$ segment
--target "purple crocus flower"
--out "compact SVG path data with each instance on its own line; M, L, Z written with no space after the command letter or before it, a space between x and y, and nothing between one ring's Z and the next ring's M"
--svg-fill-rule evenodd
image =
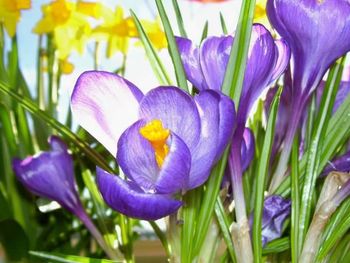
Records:
M349 173L350 171L350 151L349 151L344 154L338 157L337 157L331 161L329 163L324 169L320 176L327 176L330 172L334 171L345 172Z
M283 198L280 196L275 195L271 195L264 200L263 214L262 221L262 245L265 246L269 242L277 238L281 237L282 233L283 224L290 214L291 210L291 201ZM250 225L254 224L253 223L253 215L252 213L249 220Z
M326 71L335 60L343 55L350 50L350 6L347 0L326 0L322 1L310 0L267 0L267 13L271 23L281 36L287 41L290 46L292 54L291 69L291 83L292 95L290 99L293 111L289 118L289 122L285 139L285 144L274 177L270 186L270 191L273 191L280 183L286 170L293 140L296 131L300 124L305 107L312 93L319 84Z
M49 143L51 147L51 151L41 153L35 156L30 156L22 160L15 158L13 161L13 168L19 181L34 194L56 201L63 207L79 217L85 213L79 198L75 187L75 183L73 165L73 161L64 142L54 135L49 138Z
M134 85L120 76L105 72L90 71L82 74L75 85L71 101L72 110L79 123L83 127L98 140L115 156L120 167L126 176L127 181L97 168L97 180L99 188L107 204L117 211L132 217L149 220L154 220L175 212L183 203L173 198L174 195L199 186L207 180L212 167L220 157L231 138L235 124L235 113L233 101L218 92L210 90L202 92L193 98L188 94L176 87L158 87L143 95L141 91Z

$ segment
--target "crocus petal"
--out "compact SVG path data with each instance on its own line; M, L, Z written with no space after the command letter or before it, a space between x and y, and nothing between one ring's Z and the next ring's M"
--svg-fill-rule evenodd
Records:
M142 93L135 85L123 78L117 75L111 73L99 71L89 71L82 74L77 81L72 94L71 101L72 112L79 124L98 140L101 144L105 146L110 153L115 157L117 150L117 143L122 132L133 123L138 120L138 110L139 102L143 97Z
M49 141L51 145L52 150L47 152L40 153L39 155L27 157L25 160L15 159L13 161L13 168L17 177L25 187L35 194L58 202L62 206L74 213L78 213L82 208L75 187L73 164L72 158L67 151L67 148L61 140L57 137L51 137Z
M283 224L287 217L289 216L291 207L291 201L283 198L279 196L270 196L265 199L264 203L262 223L262 239L263 247L267 243L279 237L281 237L282 233Z
M200 62L202 71L208 87L209 89L220 90L223 82L227 64L229 59L231 49L233 41L233 36L224 36L222 37L210 37L205 40L202 44L200 48Z
M181 58L187 78L198 90L203 90L208 88L202 72L199 60L199 49L193 44L191 40L184 38L180 37L176 37L176 41L177 45Z
M155 191L155 184L159 170L155 157L154 149L152 147L149 141L142 137L140 133L140 128L147 124L145 120L139 120L128 128L121 136L118 142L117 160L122 170L124 171L125 175L139 185L142 189L150 191Z
M241 154L242 166L242 170L245 171L248 167L254 156L255 150L255 141L253 132L248 128L245 128L243 135L243 140L241 146Z
M277 54L277 60L271 76L270 83L278 79L286 69L288 65L291 55L290 49L286 41L282 39L278 39L280 40L275 40L276 50L277 48L276 56Z
M321 174L321 176L327 176L330 172L334 171L343 172L350 172L350 151L349 151L344 154L338 157L331 161L329 161L329 163L325 168Z
M195 104L191 96L175 87L158 87L148 92L140 102L140 116L147 121L151 121L156 119L161 120L165 128L169 129L180 137L186 144L190 150L194 148L198 141L200 130L200 118Z
M300 97L306 99L317 86L329 66L338 58L350 50L350 6L348 1L342 0L329 1L299 0L269 0L267 3L267 12L271 23L282 37L287 41L291 48L293 59L292 68L294 84Z
M182 140L182 139L172 132L169 140L168 138L169 152L164 161L160 170L155 186L157 193L164 194L172 194L176 193L180 190L184 190L187 188L189 177L191 165L191 155L190 151L187 146Z
M128 216L145 220L156 220L176 212L182 204L182 202L172 199L166 195L144 193L135 183L125 181L116 176L112 175L97 167L97 183L100 191L106 203L113 209Z
M220 157L231 139L235 125L235 115L234 104L230 98L212 90L201 91L194 99L197 105L201 120L201 132L199 141L196 147L192 153L192 163L190 177L189 189L194 188L204 183L207 179L210 173L212 167Z

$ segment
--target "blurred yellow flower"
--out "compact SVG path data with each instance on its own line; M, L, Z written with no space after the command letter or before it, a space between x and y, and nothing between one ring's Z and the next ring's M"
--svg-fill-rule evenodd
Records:
M134 22L132 17L124 17L124 12L121 6L117 6L114 12L106 7L104 10L102 16L104 20L103 24L99 26L94 29L94 35L97 41L107 41L107 58L112 56L119 51L125 54L128 52L130 38L134 38L138 37L138 33ZM161 29L159 21L151 22L153 21L142 20L141 22L148 36L154 45L157 49L161 49L167 46L166 39L164 33Z
M266 4L267 0L257 0L256 3L255 11L254 16L254 23L260 23L267 27L269 29L271 29L271 25L269 22L266 12Z
M77 3L70 2L65 0L56 0L48 4L42 6L43 17L36 25L33 30L34 33L41 34L47 34L52 33L53 35L55 44L58 51L58 57L62 59L66 58L74 49L81 53L84 51L86 41L87 41L91 33L91 27L88 21L88 17L100 17L100 4L98 3L80 1Z
M31 8L31 1L29 0L0 0L0 23L4 23L3 24L9 36L12 37L15 35L16 31L16 26L19 20L21 15L20 11L23 10Z
M59 66L62 74L70 74L72 73L74 69L74 65L70 62L69 62L67 58L63 59L60 59L59 62Z

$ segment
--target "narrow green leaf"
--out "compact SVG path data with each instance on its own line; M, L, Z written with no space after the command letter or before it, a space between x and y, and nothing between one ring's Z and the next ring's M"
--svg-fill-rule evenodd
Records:
M227 35L228 33L226 23L222 13L220 11L220 21L222 29L224 35Z
M228 64L226 71L224 80L222 88L223 93L229 96L234 100L236 107L238 107L243 83L247 57L248 53L251 34L253 18L255 6L255 0L246 0L242 2L242 4L238 24L236 31L234 43L232 47Z
M199 214L197 218L196 233L194 240L194 248L193 255L197 255L201 248L207 234L208 229L211 222L212 217L214 210L217 196L218 196L223 176L226 167L229 150L229 146L225 151L221 159L215 166L212 170L211 174L206 184L205 185L205 189L204 193L202 197L202 201Z
M328 259L328 262L339 262L348 263L350 258L350 234L347 234L337 245L334 250L335 251L332 251L331 255Z
M297 263L301 248L299 245L298 231L299 221L299 210L300 204L299 181L299 173L298 175L299 169L298 164L299 160L298 156L299 148L299 143L298 136L296 136L293 143L291 158L291 197L292 201L291 216L291 232L290 236L291 238L291 255L292 263Z
M318 172L321 156L322 143L325 137L327 127L332 111L336 95L341 79L344 57L341 63L336 63L331 69L324 89L319 112L316 118L315 125L307 157L307 163L305 177L301 199L301 204L299 214L299 228L298 232L299 236L298 244L302 247L309 223L311 214L312 204L312 197L314 193L316 180L319 173Z
M231 259L233 263L237 262L236 260L236 256L234 250L233 242L231 237L230 226L231 223L225 212L225 210L221 201L220 197L218 197L216 202L215 205L215 210L216 218L220 227L221 232L223 236L228 251Z
M209 26L208 21L206 21L202 31L201 39L200 43L201 42L206 38L207 38L208 32L208 24Z
M262 217L264 202L264 192L269 168L270 158L273 143L275 126L278 110L279 103L282 90L282 87L280 87L276 94L274 99L272 103L265 135L262 151L264 154L260 156L256 178L256 193L255 197L254 210L254 219L252 235L253 240L254 258L254 262L262 262Z
M172 85L171 80L167 73L165 68L160 59L153 45L147 35L141 23L135 14L131 9L130 12L134 20L140 39L144 47L145 51L150 63L152 68L160 83L160 84L165 85Z
M159 14L161 18L167 39L169 52L173 62L178 87L182 89L187 92L189 91L187 83L186 77L181 59L177 46L172 28L171 27L169 20L163 5L162 0L156 0L156 4L158 9Z
M287 237L283 237L285 238L276 239L270 242L264 247L262 252L264 256L265 255L270 254L275 254L288 250L290 247L290 239Z
M30 255L40 258L49 260L51 262L73 263L109 263L124 262L122 261L118 261L103 259L97 259L85 257L69 255L65 255L58 253L54 253L35 251L29 251Z
M2 129L12 156L14 156L16 153L17 146L15 134L15 126L11 118L11 114L7 107L1 103L0 104L0 122L2 126Z
M0 80L0 91L9 96L15 100L23 107L35 116L45 121L48 125L56 130L63 135L73 143L92 160L96 163L95 164L108 171L113 173L113 171L109 166L104 158L91 148L75 134L61 123L49 116L30 100L26 98L11 90L7 84Z
M161 242L165 250L166 254L169 260L171 257L171 255L170 246L167 239L165 235L155 221L148 221L152 227L155 232L157 236Z
M178 26L178 27L181 37L183 37L187 38L187 34L185 30L182 15L177 0L172 0L172 2L175 13Z

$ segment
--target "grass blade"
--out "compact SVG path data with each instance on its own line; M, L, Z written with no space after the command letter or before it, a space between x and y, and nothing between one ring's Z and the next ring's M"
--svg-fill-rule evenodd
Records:
M145 51L150 63L152 68L160 83L160 84L165 85L172 85L171 80L167 73L165 68L160 59L152 43L148 37L146 32L143 27L141 23L134 12L131 9L130 12L134 20L136 28L138 32L141 41L144 47Z
M162 0L156 0L156 4L158 9L159 14L161 18L166 36L168 42L168 46L169 52L173 62L178 87L182 89L187 92L189 91L187 83L186 77L181 59L177 46L172 28L171 27L169 20L163 5Z
M228 33L226 23L224 19L223 15L220 11L220 21L223 33L223 34L227 35Z
M175 13L178 26L178 27L181 37L187 38L187 34L185 30L182 15L177 0L172 0L172 2Z
M67 255L65 255L57 253L52 253L36 251L30 251L29 254L35 257L41 258L44 259L49 260L49 262L53 262L72 263L109 263L124 262L122 261L118 261L103 259L95 259L86 257Z
M206 38L207 38L208 32L208 21L206 21L202 31L201 39L200 43L201 42Z
M225 94L231 97L234 101L236 106L240 105L239 104L240 96L243 84L245 70L252 28L253 17L255 8L255 0L246 0L241 2L242 4L238 24L236 31L234 43L231 51L230 56L223 83L222 90Z
M264 154L260 156L256 178L256 193L255 197L254 210L254 220L252 234L254 254L254 262L262 262L262 217L264 202L264 192L269 168L270 158L273 143L275 126L281 93L282 91L282 87L280 87L276 94L274 99L272 103L265 135L262 151Z

